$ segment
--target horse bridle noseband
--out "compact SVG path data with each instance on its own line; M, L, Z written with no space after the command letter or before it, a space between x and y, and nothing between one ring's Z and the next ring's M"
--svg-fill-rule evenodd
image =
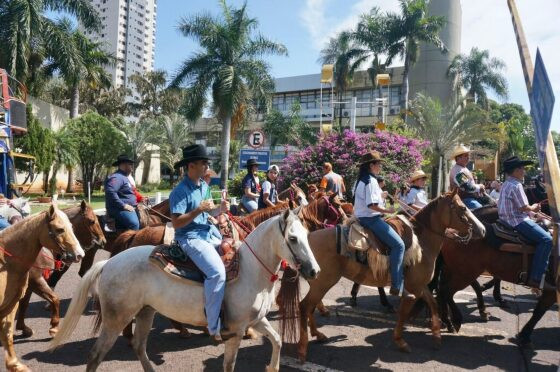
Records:
M282 234L290 252L292 255L297 268L293 268L295 269L293 270L297 272L297 275L295 277L290 279L291 280L296 280L299 276L299 269L301 265L301 261L299 259L296 255L291 246L289 239L286 239L287 221L285 226L283 228L282 223L283 218L279 218L279 226Z
M62 253L61 255L64 259L65 258L69 255L67 249L61 244L57 238L58 235L64 234L64 232L58 233L56 233L53 229L53 228L50 223L50 218L47 213L47 219L48 219L47 223L48 229L48 234L51 239L55 242L56 246L60 249Z

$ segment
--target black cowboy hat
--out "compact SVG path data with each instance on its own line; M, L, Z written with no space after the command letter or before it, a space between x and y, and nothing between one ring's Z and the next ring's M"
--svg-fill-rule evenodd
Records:
M373 162L383 162L383 160L381 157L380 153L377 151L370 151L362 156L361 158L360 165L372 163Z
M116 161L111 165L114 166L118 166L122 163L127 163L134 164L134 161L129 158L128 155L124 154L122 154L118 156Z
M252 158L248 159L246 163L246 167L248 168L254 165L259 165L259 164L256 159Z
M182 150L183 159L182 159L174 164L174 168L177 169L191 162L199 160L208 160L210 159L207 154L206 147L202 145L198 144L194 144L185 147Z
M524 160L519 159L517 156L513 156L508 158L503 162L503 168L504 172L509 172L515 169L523 166L535 164L532 161Z

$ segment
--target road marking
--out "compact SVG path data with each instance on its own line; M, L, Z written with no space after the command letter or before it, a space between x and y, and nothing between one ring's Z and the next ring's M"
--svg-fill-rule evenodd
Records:
M320 365L309 362L301 363L296 359L291 357L283 356L280 361L281 365L307 372L342 372L342 371L330 368Z

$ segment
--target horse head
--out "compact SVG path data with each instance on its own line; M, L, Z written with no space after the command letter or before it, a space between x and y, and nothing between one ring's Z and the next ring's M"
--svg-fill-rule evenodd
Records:
M290 188L296 196L294 197L297 201L299 205L303 205L304 206L309 204L307 197L304 191L295 184L293 182L290 186Z
M484 237L486 232L485 227L467 207L463 203L456 190L442 196L436 200L436 216L439 216L441 225L448 228L449 237L462 243L467 244L471 238L480 239Z
M312 252L307 238L308 232L303 225L301 221L295 213L288 209L279 217L280 231L283 238L283 244L278 245L278 250L276 254L287 261L291 267L297 270L307 279L312 279L316 278L320 270L319 266Z
M71 221L73 225L75 234L86 251L96 246L103 248L106 243L106 239L99 221L92 208L83 200L80 205L78 213L70 217Z
M40 234L40 244L54 252L62 255L62 259L66 262L79 262L85 254L80 244L73 231L72 225L67 215L61 211L52 203L48 211L44 212L46 217L46 224Z
M29 198L20 197L15 199L11 200L11 205L22 215L23 219L31 214L31 207L29 202Z

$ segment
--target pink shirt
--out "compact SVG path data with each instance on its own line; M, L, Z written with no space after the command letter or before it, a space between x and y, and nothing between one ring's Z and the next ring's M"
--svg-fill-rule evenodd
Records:
M530 219L529 213L520 211L520 208L530 205L524 191L522 183L517 179L513 177L509 177L503 184L498 201L498 208L499 218L507 223L514 228L524 221Z

